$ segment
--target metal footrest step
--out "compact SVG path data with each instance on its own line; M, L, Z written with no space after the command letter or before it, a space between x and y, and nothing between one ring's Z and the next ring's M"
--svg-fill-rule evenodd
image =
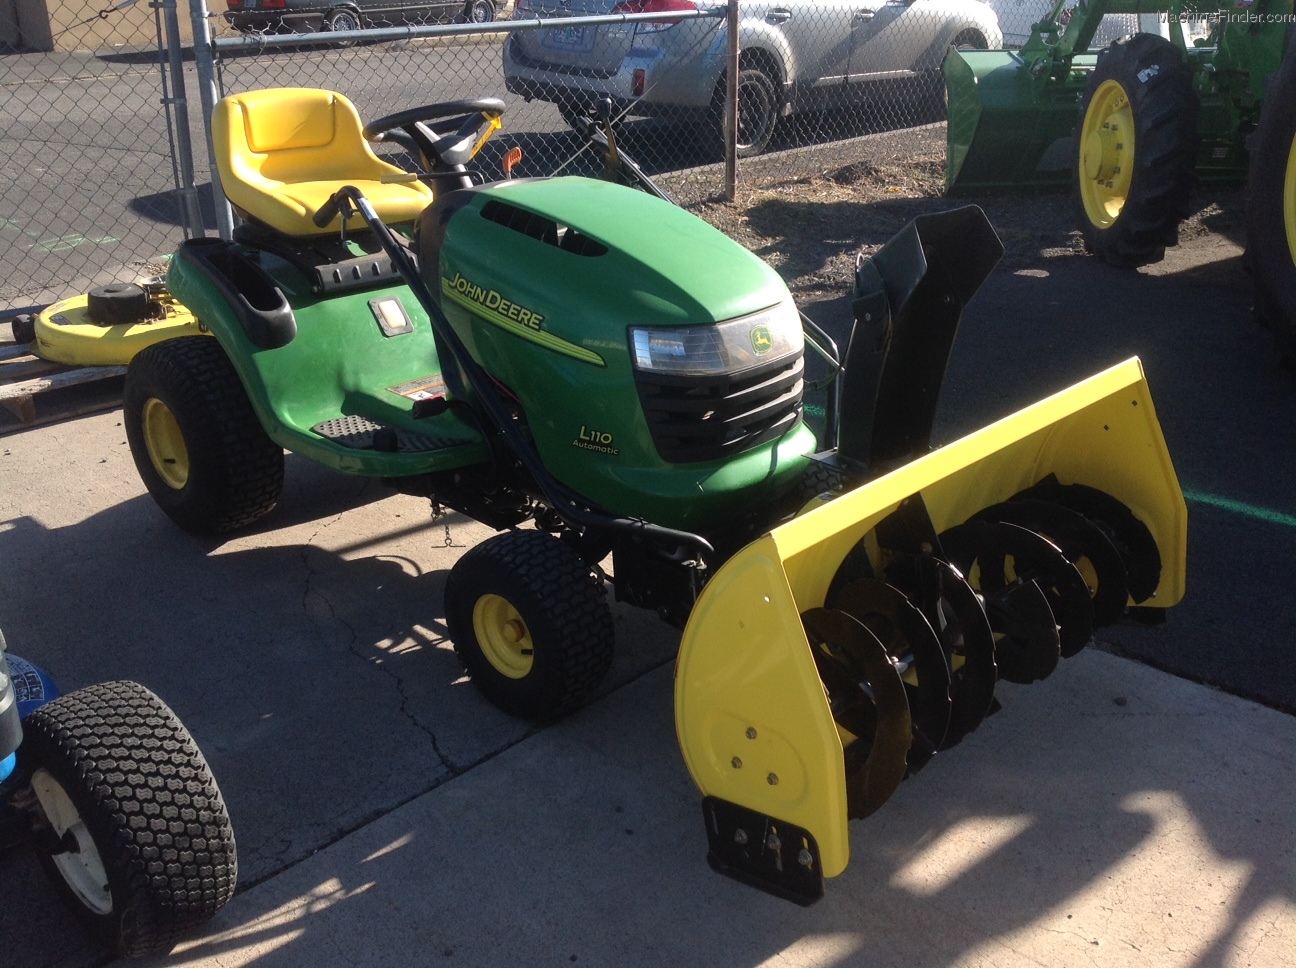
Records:
M317 423L310 429L315 433L344 447L399 453L424 453L462 445L466 441L459 439L411 433L362 416L344 416Z

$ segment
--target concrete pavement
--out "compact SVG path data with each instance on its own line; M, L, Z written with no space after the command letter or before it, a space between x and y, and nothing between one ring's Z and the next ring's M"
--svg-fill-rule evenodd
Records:
M671 671L677 636L647 615L618 608L619 658L602 697L569 719L538 732L493 710L462 677L441 628L444 570L486 529L457 520L430 522L425 505L290 459L284 502L262 529L218 545L181 535L141 492L116 412L0 439L0 562L7 580L0 618L12 649L49 667L66 689L117 676L144 682L173 704L205 750L227 797L239 839L243 889L215 921L169 956L146 965L586 965L1225 966L1286 967L1295 948L1296 719L1091 649L1036 687L1000 687L1005 710L907 784L876 816L852 825L852 863L819 905L806 911L721 878L707 869L699 800L674 742ZM107 963L55 898L28 856L0 855L0 965L72 967Z
M562 723L535 735L466 774L411 802L233 901L203 936L148 964L197 966L362 965L907 966L1286 966L1296 948L1296 898L1292 876L1292 803L1296 801L1296 723L1289 717L1103 653L1085 652L1045 685L1008 691L1005 712L907 784L880 813L853 828L853 862L819 905L807 911L752 891L709 872L697 798L673 744L670 669L660 668Z

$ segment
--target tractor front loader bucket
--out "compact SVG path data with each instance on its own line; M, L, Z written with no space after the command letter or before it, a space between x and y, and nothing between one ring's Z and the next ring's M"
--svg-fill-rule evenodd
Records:
M950 49L943 66L948 105L946 189L950 192L1067 184L1073 162L1072 137L1085 76L1069 70L1061 77L1041 73L1029 57L1029 49L981 51ZM1082 55L1072 58L1071 68L1092 70L1096 55Z
M1041 678L1088 641L1094 625L1114 620L1135 604L1164 609L1182 598L1185 576L1186 509L1138 359L1132 359L818 505L758 539L727 561L703 589L686 626L676 669L676 730L689 771L703 794L710 863L718 871L800 904L812 904L849 861L848 819L866 816L882 804L901 781L999 707L993 691L997 679L1026 682Z

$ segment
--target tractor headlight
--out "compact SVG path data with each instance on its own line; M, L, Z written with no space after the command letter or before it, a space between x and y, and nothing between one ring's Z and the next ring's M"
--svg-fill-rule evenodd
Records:
M637 369L660 373L701 376L736 372L768 362L799 354L805 348L799 313L790 301L750 315L713 325L696 325L664 328L654 327L630 327L630 338L633 360Z

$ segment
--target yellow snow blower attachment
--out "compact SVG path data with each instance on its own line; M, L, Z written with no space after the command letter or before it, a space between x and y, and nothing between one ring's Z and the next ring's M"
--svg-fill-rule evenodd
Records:
M686 763L703 796L710 864L722 873L799 903L812 904L849 861L848 820L874 813L906 777L962 738L994 710L996 681L1029 683L1043 678L1092 639L1093 627L1118 621L1132 608L1163 609L1181 600L1185 577L1186 509L1138 359L1130 359L940 449L928 450L926 434L960 309L996 259L979 208L921 220L857 269L854 330L844 376L875 370L867 382L843 386L840 447L824 456L824 482L846 482L844 494L827 489L799 515L748 545L726 562L704 588L685 628L676 674L676 726ZM867 396L877 420L869 420L858 404Z

